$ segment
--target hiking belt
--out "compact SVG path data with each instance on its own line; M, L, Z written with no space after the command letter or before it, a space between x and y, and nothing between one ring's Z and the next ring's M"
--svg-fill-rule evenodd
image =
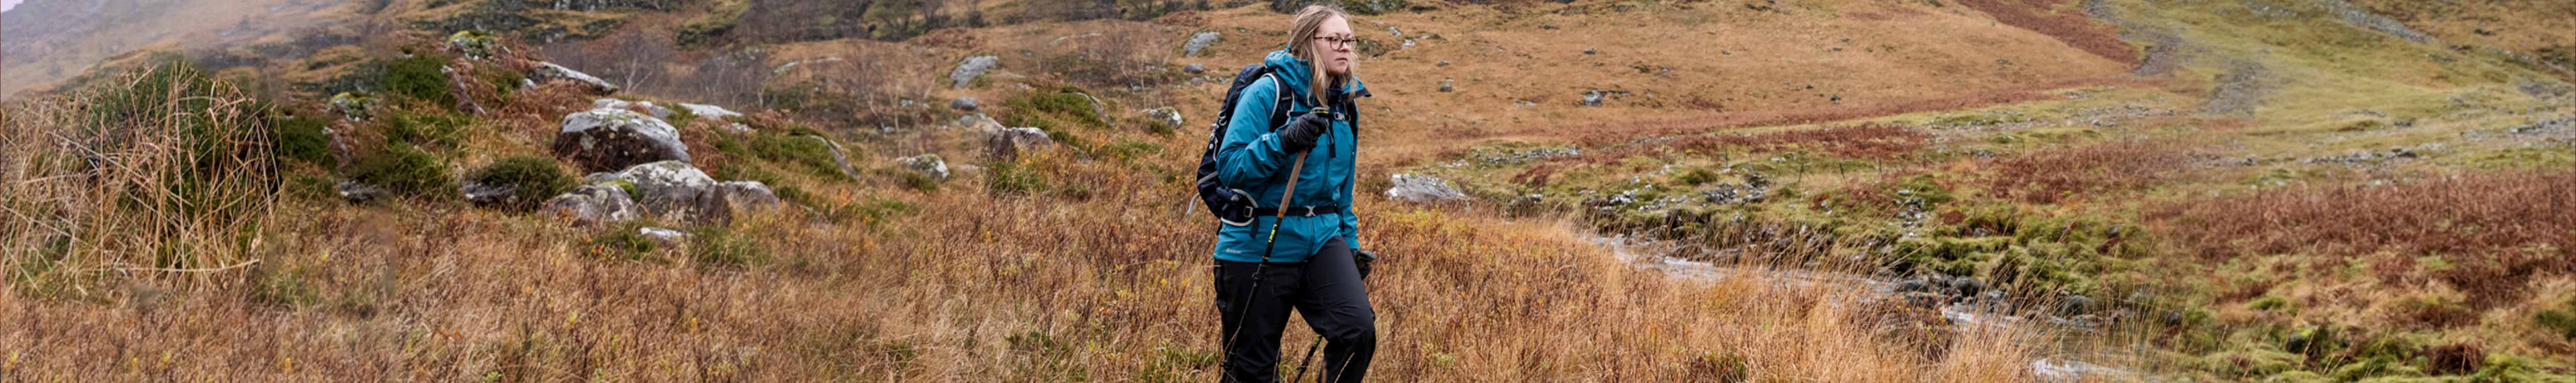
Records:
M1345 208L1341 206L1300 206L1287 208L1285 212L1287 216L1299 216L1310 217L1321 214L1336 214L1344 212ZM1282 209L1274 207L1262 207L1253 209L1253 216L1275 216L1280 215Z

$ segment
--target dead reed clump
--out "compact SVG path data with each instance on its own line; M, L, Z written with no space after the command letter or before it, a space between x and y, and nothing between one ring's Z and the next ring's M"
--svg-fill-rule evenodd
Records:
M221 281L192 271L235 268L259 262L250 253L264 237L262 226L279 184L268 124L268 106L186 64L175 62L148 66L106 79L68 96L36 100L12 106L8 120L0 123L0 149L12 155L0 183L0 206L7 214L0 222L0 266L17 293L40 297L84 299L98 292L88 283L105 278L171 278L191 282Z

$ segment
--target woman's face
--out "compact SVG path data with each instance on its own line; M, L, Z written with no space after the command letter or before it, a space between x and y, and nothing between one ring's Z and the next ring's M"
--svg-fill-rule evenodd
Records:
M1308 43L1313 44L1311 51L1316 52L1316 65L1320 65L1327 72L1334 75L1350 75L1355 57L1353 42L1356 38L1345 17L1333 16L1322 21L1317 31L1317 37Z

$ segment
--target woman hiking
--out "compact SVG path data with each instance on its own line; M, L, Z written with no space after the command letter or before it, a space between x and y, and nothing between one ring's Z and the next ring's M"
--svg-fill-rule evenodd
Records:
M1223 382L1270 382L1278 380L1279 344L1291 310L1301 313L1310 327L1325 338L1322 378L1328 382L1362 382L1376 346L1375 317L1362 279L1375 255L1358 250L1357 218L1352 209L1356 136L1354 99L1370 95L1355 77L1354 35L1343 10L1317 4L1297 12L1286 48L1266 55L1269 74L1245 87L1233 105L1229 127L1258 127L1226 129L1218 153L1216 178L1227 188L1241 190L1257 200L1253 222L1248 225L1222 224L1214 251L1216 300L1225 350Z

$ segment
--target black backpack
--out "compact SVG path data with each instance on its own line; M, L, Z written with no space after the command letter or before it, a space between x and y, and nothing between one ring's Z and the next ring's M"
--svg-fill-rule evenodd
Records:
M1259 79L1271 76L1272 69L1262 63L1255 63L1245 67L1236 74L1225 94L1220 112L1210 125L1211 132L1197 168L1197 194L1212 215L1225 224L1243 226L1251 224L1256 205L1250 194L1241 190L1225 188L1217 178L1217 156L1228 130L1235 108L1245 88ZM1274 122L1283 118L1289 105L1288 92L1280 91L1270 114ZM1282 87L1286 84L1273 84Z

